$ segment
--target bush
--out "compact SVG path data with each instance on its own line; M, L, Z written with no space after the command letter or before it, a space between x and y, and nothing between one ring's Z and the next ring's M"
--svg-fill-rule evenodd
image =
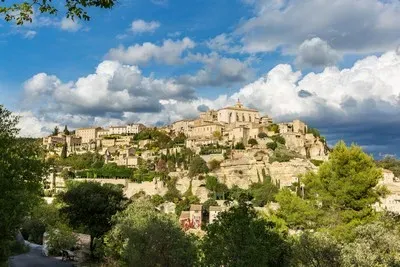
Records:
M221 161L219 161L215 159L212 160L208 163L209 167L210 170L212 171L220 168Z
M253 146L258 144L257 140L252 138L253 139L249 139L248 142L249 145Z
M312 159L309 161L314 164L315 166L319 166L325 161Z
M241 142L240 142L235 145L235 149L240 150L244 150L245 148L244 144Z
M157 195L153 195L151 198L151 202L156 206L158 206L164 203L165 202L164 198L160 195L156 194Z
M199 174L206 173L209 171L207 164L200 156L196 156L191 162L189 168L189 176L193 177L194 176Z
M54 255L58 255L60 254L60 250L66 249L71 250L73 250L76 245L78 240L77 237L68 226L64 225L60 225L56 228L52 229L48 232L48 239L47 243L49 250L49 254Z
M263 138L267 138L268 136L265 132L261 132L258 134L258 138L263 139Z
M278 135L274 135L276 136L272 136L271 139L277 143L283 144L283 146L286 142L285 140L282 136Z
M301 156L294 152L284 149L280 148L282 149L277 149L273 152L275 153L270 157L269 162L271 163L276 161L279 162L287 162L297 157L301 157Z
M274 123L275 124L272 124L268 125L267 129L269 130L267 131L271 131L275 133L279 133L279 127L278 125Z
M277 148L277 144L274 140L274 142L271 142L267 143L267 148L273 150L275 150Z

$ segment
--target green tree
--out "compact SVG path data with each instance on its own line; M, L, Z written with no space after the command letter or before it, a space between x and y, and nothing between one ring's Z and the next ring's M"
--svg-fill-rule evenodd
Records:
M67 159L67 144L65 143L64 142L61 153L61 158L65 159L66 157Z
M252 146L259 144L258 143L256 139L252 138L248 140L248 144Z
M387 156L382 159L383 160L376 161L377 166L382 168L387 169L393 172L393 173L396 177L400 177L400 160L399 160L392 156Z
M219 131L214 131L213 133L213 137L219 140L221 140L222 136L221 132Z
M290 247L283 237L275 231L273 223L257 217L255 210L251 207L243 203L238 206L234 206L228 211L219 214L216 221L206 227L206 234L203 239L202 248L204 255L204 266L229 266L233 267L238 266L289 266Z
M55 126L54 131L53 129L52 135L55 136L59 134L59 127L57 126Z
M67 125L65 125L63 132L65 135L70 135L70 131L68 129Z
M240 142L235 145L235 149L240 150L244 150L245 148L244 144L241 142Z
M214 159L210 161L209 160L208 166L209 164L209 168L212 172L213 171L220 168L221 161L219 161L215 159Z
M268 148L274 151L277 147L277 143L274 141L275 142L271 142L267 143L267 148Z
M267 126L268 131L271 131L275 133L279 133L279 125L278 125L274 123L272 124L271 124Z
M209 170L206 162L199 156L195 156L190 163L189 168L189 176L192 177L200 174L207 173Z
M275 142L281 144L283 144L283 146L286 142L284 138L285 137L283 137L279 135L274 135L276 136L272 136L271 139Z
M156 211L152 203L143 199L132 203L123 211L116 214L113 218L114 227L105 237L106 251L106 255L114 261L119 266L141 266L145 267L160 266L197 266L198 255L194 240L191 236L185 234L178 225L175 218L163 213Z
M213 176L207 176L206 179L206 188L212 192L213 192L214 196L215 200L216 199L217 189L217 187L219 183L217 177Z
M43 153L37 144L26 139L18 139L16 136L20 130L16 128L18 121L18 117L12 115L12 113L0 105L0 188L0 263L6 259L10 251L10 243L14 240L17 229L19 228L24 218L30 211L34 207L38 204L42 190L42 184L43 178L47 172L47 168L44 162L40 157Z
M34 7L37 7L37 12L53 15L57 15L59 6L45 0L29 0L31 1L19 2L12 2L8 5L0 5L0 14L4 15L4 19L7 21L15 21L17 25L21 25L28 22L32 22L34 11ZM63 8L66 10L66 17L73 19L79 18L78 19L90 20L90 17L86 10L93 7L109 9L113 7L116 1L110 0L93 0L89 1L79 0L73 0L71 1L65 1Z
M262 183L255 183L251 185L249 191L253 198L252 201L255 206L263 207L264 206L275 199L275 195L278 193L279 189L276 185L271 182L271 180L264 180L264 182Z
M258 134L258 138L262 139L268 137L267 133L263 132L261 132Z
M72 227L76 229L82 229L87 233L91 235L91 251L93 248L93 238L101 237L104 234L111 228L111 217L117 212L123 209L124 203L124 199L122 187L111 184L106 184L102 185L96 182L73 182L68 185L68 189L65 193L61 193L58 197L59 201L63 203L63 206L60 211L67 216Z

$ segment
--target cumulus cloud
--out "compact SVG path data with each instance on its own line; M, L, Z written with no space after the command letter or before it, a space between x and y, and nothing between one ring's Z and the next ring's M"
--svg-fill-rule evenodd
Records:
M60 28L63 30L71 32L75 32L79 30L82 26L77 20L73 20L69 18L64 17L60 22Z
M122 63L138 65L145 64L151 61L155 61L155 62L169 65L178 64L183 62L181 57L184 51L195 47L195 43L189 38L186 37L181 40L174 41L170 39L165 40L162 45L159 46L149 42L146 42L141 45L137 44L130 46L126 48L122 46L115 48L111 49L106 56L108 59L117 60Z
M206 42L208 47L213 51L217 51L233 53L237 53L241 51L242 49L241 47L237 45L233 37L225 33L218 35L212 39Z
M336 49L341 52L361 53L380 52L387 51L396 47L400 40L398 33L400 29L400 1L392 1L368 0L361 1L345 0L330 1L326 0L312 0L308 1L294 0L285 1L247 0L248 3L254 5L255 16L241 23L234 33L241 36L245 52L258 52L273 51L277 48L290 46L297 47L305 40L315 36L327 41Z
M131 31L135 33L142 33L149 32L153 32L158 28L160 27L160 23L156 21L151 21L147 22L143 20L139 19L140 20L134 20L131 24Z
M335 65L340 58L339 53L332 48L327 42L317 37L304 41L300 46L298 50L297 55L295 62L297 66L304 67L321 67Z
M178 84L173 80L156 79L149 77L144 77L139 68L135 66L123 65L114 61L104 61L98 65L95 73L81 78L74 82L63 83L58 77L42 73L37 74L24 83L26 99L40 101L46 101L47 107L41 108L45 111L50 112L63 112L69 114L78 114L94 116L108 116L113 113L120 117L123 112L147 112L152 113L161 111L162 107L159 100L166 99L187 100L195 98L193 89Z
M202 62L205 66L194 75L184 75L179 78L179 82L193 86L221 86L235 84L235 83L248 81L253 75L253 71L252 70L247 63L234 58L230 58L222 57L215 53L212 53L208 55L197 54L193 55L189 55L186 59L188 61Z

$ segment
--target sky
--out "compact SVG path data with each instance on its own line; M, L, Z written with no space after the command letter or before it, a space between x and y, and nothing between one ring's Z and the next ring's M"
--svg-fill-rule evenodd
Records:
M21 136L39 137L49 134L55 126L67 125L71 129L86 126L106 126L138 122L148 125L165 125L180 119L197 117L200 111L221 108L233 104L239 99L246 106L259 109L262 115L269 115L277 122L299 119L320 130L331 146L340 140L360 145L368 152L377 157L387 154L397 155L400 143L400 0L190 0L120 0L112 10L89 9L90 21L66 19L62 5L56 17L33 12L33 21L22 26L0 20L0 103L20 116Z

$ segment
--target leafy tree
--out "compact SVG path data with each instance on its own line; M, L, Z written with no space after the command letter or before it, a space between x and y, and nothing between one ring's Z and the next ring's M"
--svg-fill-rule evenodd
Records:
M58 197L59 201L63 203L63 206L60 211L67 216L71 225L76 229L84 229L85 232L91 235L91 251L93 248L93 238L100 237L108 231L111 227L110 219L117 212L123 209L124 203L124 199L122 188L119 186L111 184L107 184L101 185L100 183L92 182L75 182L68 185L68 189L65 193L61 193Z
M64 224L59 224L57 228L51 228L49 231L48 236L48 240L47 244L49 248L49 254L54 255L58 255L60 254L60 250L66 249L70 250L74 248L76 245L78 240L77 235L73 233L71 228Z
M240 142L235 145L235 149L240 150L244 150L245 148L244 144L241 142Z
M277 147L277 143L274 141L275 142L271 142L267 143L267 148L268 148L274 151Z
M249 145L253 146L258 144L257 140L252 138L253 139L249 139L248 142Z
M275 133L279 133L279 125L278 125L274 123L272 124L271 124L267 126L268 131L271 131Z
M141 266L145 267L149 266L197 266L197 250L193 238L183 232L177 224L176 219L166 214L157 212L154 207L149 201L143 200L139 200L129 205L125 210L118 213L113 217L114 226L110 232L104 238L106 245L106 255L114 261L117 266Z
M309 127L307 130L307 133L310 133L314 135L314 137L319 137L321 136L319 131L318 129Z
M27 22L32 22L34 11L34 7L38 7L37 12L46 14L55 15L58 13L57 5L45 0L31 0L27 1L18 3L12 2L8 5L0 6L0 14L4 15L4 19L7 21L15 21L17 25L21 25ZM86 10L92 7L102 8L109 9L113 7L116 1L110 0L93 0L89 1L79 0L73 0L71 1L65 1L64 6L66 10L66 17L73 19L79 18L78 19L90 20L90 16L88 14Z
M222 136L221 132L219 131L214 131L213 133L213 137L219 140L221 140Z
M279 192L279 188L269 180L267 180L262 183L255 183L250 186L250 194L252 195L253 199L252 201L255 206L263 207L264 206L275 199L275 195Z
M217 187L219 183L217 177L213 176L207 176L206 179L206 188L212 192L214 193L214 197L216 200L217 188Z
M382 176L381 170L377 168L372 157L364 153L360 147L354 145L347 147L344 142L339 142L331 152L329 160L319 167L318 173L311 172L306 175L304 180L306 197L320 204L321 209L326 212L329 224L333 222L337 224L344 223L348 223L354 220L362 220L372 216L374 212L372 206L375 203L379 201L381 190L376 187Z
M326 233L320 232L313 233L306 231L301 234L297 240L295 240L293 247L293 261L291 265L301 267L307 267L311 266L316 267L323 267L327 266L334 267L341 267L341 245L333 237Z
M12 113L0 105L0 188L0 263L6 259L10 251L10 245L14 239L16 232L24 218L38 203L42 189L42 182L47 170L45 163L40 157L43 153L37 144L26 139L21 139L15 138L19 131L16 127L18 121L18 117L12 115Z
M70 133L68 129L67 125L65 125L63 132L65 135L69 135Z
M191 177L195 176L199 174L207 173L209 170L206 162L199 156L195 156L190 163L189 170L189 176Z
M57 126L55 126L54 131L53 129L52 135L55 136L59 134L59 127Z
M275 142L281 144L283 144L283 146L286 142L284 138L285 137L283 137L279 135L274 135L276 136L272 136L271 139Z
M212 172L213 171L220 168L221 161L219 161L215 159L214 159L210 161L209 160L208 166L209 164L209 168Z
M154 195L151 197L151 201L156 207L164 203L165 201L165 200L161 195L157 194L155 195Z
M204 265L207 266L267 266L289 266L290 247L281 235L274 230L275 224L257 217L255 210L251 207L243 203L238 206L234 206L228 211L219 214L216 221L206 227L206 234L203 239L202 248L204 255Z
M387 156L382 159L383 160L376 161L377 166L382 168L387 169L393 172L393 173L396 177L400 177L400 160L399 160L392 156Z
M267 133L264 132L260 132L257 136L259 137L257 138L264 139L262 138L267 138L268 137Z

